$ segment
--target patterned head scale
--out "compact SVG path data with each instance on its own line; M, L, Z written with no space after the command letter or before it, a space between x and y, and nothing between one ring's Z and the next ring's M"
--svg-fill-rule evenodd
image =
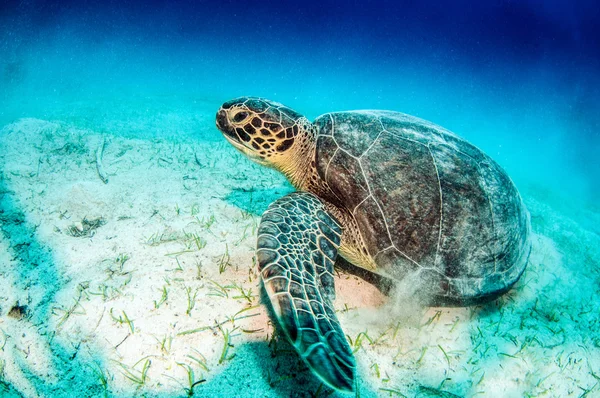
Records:
M226 139L238 149L261 164L267 164L272 162L291 148L302 128L308 121L300 114L281 104L263 99L252 97L240 97L223 104L217 113L216 120L217 128L222 132Z

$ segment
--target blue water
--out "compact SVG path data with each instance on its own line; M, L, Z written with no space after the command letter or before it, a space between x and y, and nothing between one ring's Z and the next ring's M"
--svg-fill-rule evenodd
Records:
M388 109L412 114L446 127L483 149L506 169L529 204L532 197L570 216L592 237L587 242L599 242L600 155L600 8L594 0L449 1L424 1L164 1L160 2L0 0L0 127L24 117L64 121L75 126L132 137L183 136L191 142L223 140L214 125L214 114L222 102L241 95L260 96L281 102L312 118L329 111L360 109ZM598 264L597 250L577 248L575 239L553 223L554 218L533 220L534 232L552 235L563 255L588 250L587 267Z

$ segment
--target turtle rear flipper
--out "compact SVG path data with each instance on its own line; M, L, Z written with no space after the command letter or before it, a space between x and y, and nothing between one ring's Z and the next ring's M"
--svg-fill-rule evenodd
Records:
M352 391L355 368L354 357L332 307L331 301L334 297L333 265L336 259L341 237L341 228L337 221L327 212L322 202L314 195L307 193L292 193L274 202L263 215L258 232L257 258L263 282L279 324L301 357L318 377L328 385L339 390Z

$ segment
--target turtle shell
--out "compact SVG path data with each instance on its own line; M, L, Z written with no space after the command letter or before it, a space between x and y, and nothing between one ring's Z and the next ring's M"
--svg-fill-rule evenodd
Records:
M356 220L368 253L378 267L377 272L397 280L413 274L440 302L464 304L494 297L510 288L522 273L527 263L531 245L529 215L513 182L498 164L476 147L444 128L402 113L381 111L352 111L326 114L315 120L317 135L316 165L319 173L335 193L334 204L352 214Z

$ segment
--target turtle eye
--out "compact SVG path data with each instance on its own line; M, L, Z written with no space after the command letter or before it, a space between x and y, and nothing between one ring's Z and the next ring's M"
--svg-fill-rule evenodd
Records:
M241 111L241 112L236 113L233 117L233 121L237 123L239 123L243 121L248 118L249 115L248 112Z

